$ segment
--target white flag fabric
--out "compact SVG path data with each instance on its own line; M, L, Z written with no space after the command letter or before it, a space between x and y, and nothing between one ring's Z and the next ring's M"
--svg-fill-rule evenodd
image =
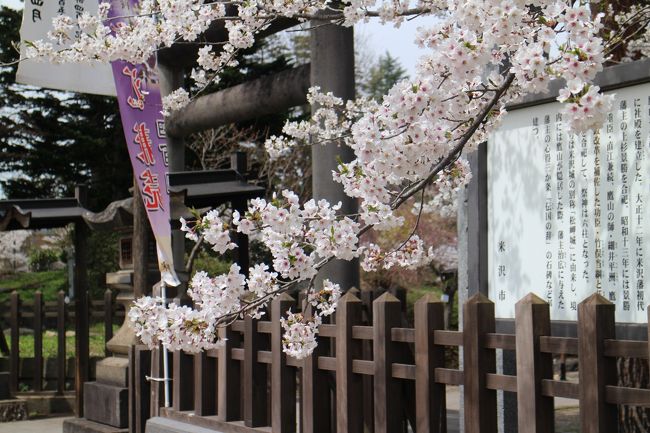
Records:
M17 83L61 90L112 96L116 95L112 71L110 64L54 64L44 61L25 60L20 62L16 78ZM65 15L75 18L83 12L98 14L98 0L25 0L20 34L21 38L21 59L24 55L25 41L33 41L47 38L47 34L52 28L52 19L58 15Z

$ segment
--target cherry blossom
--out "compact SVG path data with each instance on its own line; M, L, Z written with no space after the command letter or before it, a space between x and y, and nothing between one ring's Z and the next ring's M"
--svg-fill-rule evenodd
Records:
M253 265L246 278L235 264L226 275L212 277L201 271L192 276L189 292L195 307L164 306L155 298L139 299L129 314L143 343L154 346L161 343L171 349L198 350L219 344L216 329L246 314L259 318L272 298L303 281L312 313L310 317L292 311L282 320L284 349L290 356L307 357L314 348L321 318L333 313L342 288L326 279L320 287L314 281L323 265L334 259L350 260L360 258L363 268L369 271L399 267L410 269L429 264L436 255L417 234L417 224L406 238L387 251L372 243L359 248L359 238L369 229L380 231L399 227L405 220L394 212L401 206L410 206L417 216L429 211L449 215L455 211L455 195L472 177L463 155L485 140L506 115L505 107L527 93L546 92L552 79L563 79L566 84L558 96L569 124L577 133L600 126L611 105L612 95L602 95L592 81L607 59L606 42L600 37L603 15L593 16L587 2L548 0L422 0L415 2L352 0L337 5L321 0L263 0L229 5L201 0L142 0L138 12L118 25L108 18L108 7L103 3L98 17L83 15L77 20L58 17L49 40L29 42L26 56L60 62L125 60L141 64L159 49L180 42L194 42L214 21L222 22L228 37L222 44L199 46L196 68L189 74L199 91L218 80L223 68L236 65L236 53L253 45L257 33L281 16L305 22L316 18L349 26L375 17L398 26L404 18L437 14L438 19L419 28L415 42L423 51L413 78L399 82L378 102L360 98L349 102L313 87L307 97L314 108L309 119L285 124L282 136L271 136L264 145L272 158L285 158L296 146L325 144L335 141L351 148L355 158L340 162L332 175L348 196L359 200L359 214L343 216L340 203L311 200L301 204L296 193L284 190L269 199L253 199L245 212L233 212L229 218L215 210L189 221L181 220L182 230L194 241L204 240L220 255L236 247L231 238L233 232L258 236L271 252L271 263ZM194 97L181 88L164 98L165 114L181 109ZM73 39L71 29L78 24L82 35Z
M286 318L280 319L283 330L283 351L289 355L298 359L304 358L310 355L317 346L316 336L318 333L318 327L321 323L319 316L309 319L305 319L303 314L289 311Z

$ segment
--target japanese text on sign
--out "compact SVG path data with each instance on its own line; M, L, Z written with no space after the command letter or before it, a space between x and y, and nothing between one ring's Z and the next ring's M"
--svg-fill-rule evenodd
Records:
M650 207L645 205L650 199L650 189L642 182L650 169L650 83L616 90L616 101L601 130L579 135L569 132L560 112L560 103L547 104L516 110L510 113L499 130L491 136L488 144L489 240L488 252L490 297L495 303L497 317L513 318L515 301L532 291L551 304L551 318L555 320L576 320L577 304L594 292L598 292L616 305L617 319L623 322L646 322L646 309L650 296L645 287L646 267L650 266L644 247L650 240Z

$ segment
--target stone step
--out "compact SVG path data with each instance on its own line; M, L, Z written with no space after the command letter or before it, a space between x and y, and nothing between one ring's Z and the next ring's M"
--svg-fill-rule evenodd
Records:
M145 433L222 433L212 429L208 429L163 417L155 417L148 420L146 424Z
M84 415L86 419L118 428L124 428L128 426L128 389L121 387L103 384L96 382L86 382L84 385Z
M63 433L128 433L128 428L117 428L103 424L94 422L83 418L73 418L64 420L63 425Z
M43 417L47 417L55 415L67 414L71 414L74 409L75 398L74 393L68 392L63 395L57 395L53 392L44 392L40 393L28 392L23 393L17 393L16 398L26 401L27 411L31 416Z

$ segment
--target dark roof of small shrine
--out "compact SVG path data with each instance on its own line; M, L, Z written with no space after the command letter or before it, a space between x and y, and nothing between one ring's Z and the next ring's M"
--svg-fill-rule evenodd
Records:
M169 183L171 192L184 194L184 202L186 206L195 207L212 207L236 200L246 200L264 196L265 188L248 183L235 169L221 169L217 170L185 172L174 172L169 174Z
M82 206L77 198L61 198L57 199L32 199L0 200L0 231L4 231L22 229L38 229L62 227L68 224L82 221L82 216L86 209Z
M61 227L71 223L85 221L92 229L103 230L132 226L133 199L129 197L109 204L103 211L95 213L84 208L78 198L38 199L0 200L0 231L23 229L39 229ZM182 216L187 217L191 215L188 207L197 208L201 211L235 200L244 200L264 196L265 189L247 182L244 177L234 169L222 169L218 170L170 173L169 178L172 212L171 219L176 220Z

